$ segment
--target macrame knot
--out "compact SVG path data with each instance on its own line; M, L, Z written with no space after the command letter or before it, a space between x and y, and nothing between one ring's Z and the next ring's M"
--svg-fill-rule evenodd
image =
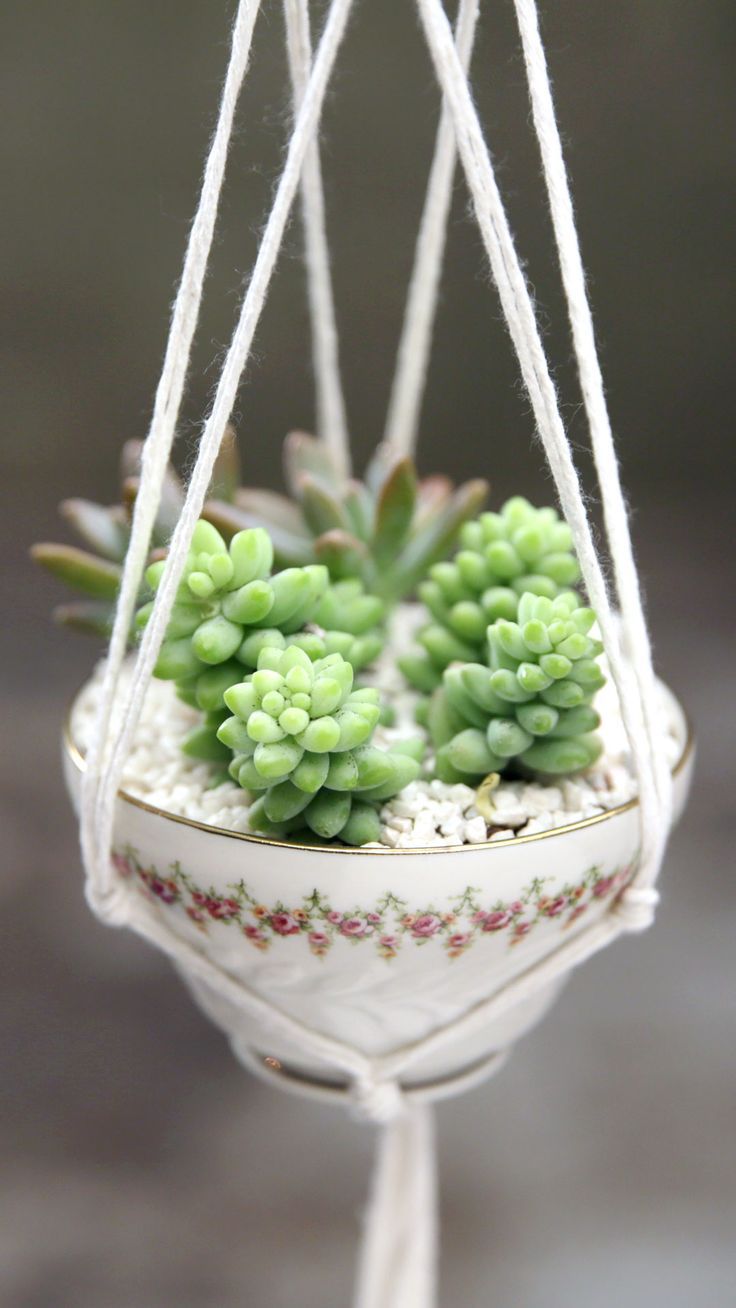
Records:
M653 887L644 887L630 886L621 895L611 910L621 922L624 929L630 932L641 932L649 928L653 922L656 908L660 898L658 891Z
M368 1074L357 1078L352 1083L350 1094L354 1114L359 1120L379 1124L386 1124L398 1116L405 1110L405 1102L399 1084L392 1080L383 1080Z
M92 911L105 925L115 927L123 927L128 925L130 920L130 907L128 893L123 885L114 883L110 886L104 889L88 878L85 889L85 893L88 905Z

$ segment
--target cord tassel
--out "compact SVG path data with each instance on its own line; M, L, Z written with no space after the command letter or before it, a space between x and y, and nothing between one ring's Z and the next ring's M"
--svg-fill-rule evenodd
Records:
M357 1276L354 1308L432 1308L436 1300L436 1273L438 1253L436 1162L433 1109L424 1103L406 1103L402 1111L385 1125L381 1126L369 1200L364 1219L364 1234Z

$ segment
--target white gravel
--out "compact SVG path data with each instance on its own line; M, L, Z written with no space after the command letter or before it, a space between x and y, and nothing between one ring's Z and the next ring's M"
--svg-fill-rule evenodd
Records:
M499 840L561 827L619 806L636 796L636 784L627 740L615 691L609 681L596 699L605 751L596 765L584 774L552 784L503 780L492 794L494 822L489 827L475 806L475 791L466 785L420 780L413 782L381 809L382 829L380 845L396 848L453 846ZM211 766L188 759L180 751L181 740L198 720L196 713L178 700L171 682L151 682L135 735L134 745L123 772L122 788L132 795L173 814L229 830L249 831L247 795L230 780L214 786ZM397 710L394 727L377 729L377 744L419 732L413 718L416 696L406 688L391 651L407 647L419 616L414 608L406 605L397 611L386 651L369 678ZM74 741L83 753L87 749L93 727L100 686L100 668L74 702L71 727ZM675 764L683 747L663 696L662 709L671 764Z

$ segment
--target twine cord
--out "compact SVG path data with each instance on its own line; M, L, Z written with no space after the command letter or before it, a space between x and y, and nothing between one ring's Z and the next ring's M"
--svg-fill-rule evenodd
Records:
M325 205L318 137L316 133L306 155L301 182L304 235L316 395L317 432L331 451L341 473L346 476L350 474L350 454L345 405L340 375L338 339L326 228ZM295 113L299 109L308 80L312 57L308 0L284 0L288 60L292 85Z
M416 446L421 405L428 372L434 324L438 305L439 290L457 156L454 126L447 105L443 104L414 258L386 423L384 440L397 454L412 455ZM460 0L455 30L455 43L463 70L467 74L471 61L479 10L479 0Z

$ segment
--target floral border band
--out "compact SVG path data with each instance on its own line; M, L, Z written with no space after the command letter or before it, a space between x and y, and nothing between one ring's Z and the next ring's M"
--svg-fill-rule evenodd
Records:
M311 954L323 958L340 938L355 944L369 940L380 957L391 961L403 948L439 942L450 959L458 958L481 937L502 937L510 947L521 944L542 921L557 920L561 929L568 928L586 912L592 903L618 895L633 874L631 865L605 876L599 867L592 867L579 882L566 884L553 895L545 892L545 878L534 878L515 901L482 903L479 888L469 887L451 901L453 911L440 911L430 903L419 911L409 911L407 903L391 893L384 894L370 910L359 906L349 912L334 910L326 898L315 890L297 907L278 901L269 906L255 899L243 881L227 886L227 894L198 886L176 862L162 875L153 865L143 866L133 848L113 853L113 865L120 876L136 878L144 895L160 905L181 907L199 930L208 935L213 928L237 929L254 948L266 952L276 939L305 939Z

